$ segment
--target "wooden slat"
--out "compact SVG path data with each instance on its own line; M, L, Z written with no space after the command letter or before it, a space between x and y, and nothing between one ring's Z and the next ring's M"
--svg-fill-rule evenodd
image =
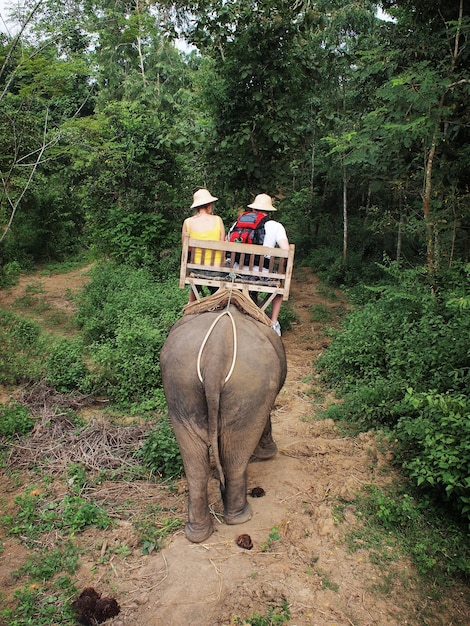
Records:
M236 287L246 293L252 291L268 293L262 306L263 311L277 294L282 294L284 300L288 300L293 268L295 246L290 244L289 250L246 244L235 243L223 241L205 241L191 238L187 234L183 240L179 286L191 285L193 292L197 293L196 285ZM218 252L222 253L223 260L229 260L222 266L214 264ZM201 251L201 264L194 263L195 253L198 247ZM264 257L270 257L267 271L263 271ZM240 267L235 268L236 254L241 254ZM255 263L257 255L260 262ZM229 274L235 274L235 280ZM216 273L213 277L210 272ZM256 277L257 282L253 281Z

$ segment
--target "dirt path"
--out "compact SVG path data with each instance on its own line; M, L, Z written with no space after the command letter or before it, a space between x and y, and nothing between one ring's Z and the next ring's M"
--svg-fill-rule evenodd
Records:
M99 559L101 542L136 545L131 523L121 520L114 530L107 531L104 539L96 533L84 534L89 547L78 575L78 587L93 586L106 595L113 595L121 605L121 614L108 622L114 626L226 626L243 623L253 612L265 616L270 606L281 607L283 599L289 604L291 626L394 626L426 624L432 626L470 623L464 600L455 595L440 601L427 597L415 586L413 570L408 562L399 560L386 564L372 565L365 550L349 552L344 543L345 533L360 524L354 507L355 493L366 484L382 484L394 477L385 455L381 453L373 434L369 433L353 438L340 435L333 421L317 421L318 401L312 391L315 387L314 359L328 344L320 325L311 321L310 307L319 304L332 308L345 305L341 300L327 301L318 296L318 280L308 270L297 269L291 298L300 321L283 337L288 359L288 379L278 398L273 417L273 429L279 452L274 459L249 465L249 488L262 487L266 496L250 499L254 515L249 522L241 526L228 526L223 523L222 508L216 480L210 482L210 491L216 530L206 543L199 545L189 543L181 531L172 536L160 552L142 556L137 548L129 555L102 563ZM186 516L185 480L181 480L175 500ZM251 536L253 548L246 551L236 545L236 539L241 533ZM348 503L344 516L338 518L335 508L339 498ZM158 503L159 491L154 484L147 489ZM127 487L130 492L148 487L131 483ZM58 278L50 281L57 298L58 283ZM76 272L70 278L79 280Z

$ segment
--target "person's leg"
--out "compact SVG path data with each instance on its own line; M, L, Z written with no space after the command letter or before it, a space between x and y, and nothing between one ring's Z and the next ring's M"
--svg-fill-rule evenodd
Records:
M280 325L278 321L278 316L281 308L282 300L282 295L277 295L273 300L272 304L271 319L272 323L271 325L274 331L281 337L281 329Z
M271 319L273 324L277 322L282 302L282 295L278 295L273 299L272 306Z

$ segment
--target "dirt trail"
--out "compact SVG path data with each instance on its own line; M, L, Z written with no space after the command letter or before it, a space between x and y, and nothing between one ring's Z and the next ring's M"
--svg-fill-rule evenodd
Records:
M372 433L351 437L341 436L332 420L321 421L314 419L319 406L312 390L315 386L314 358L327 346L327 340L320 324L312 322L310 307L319 304L332 309L346 305L343 300L328 301L318 296L318 279L307 269L298 268L292 287L292 301L300 321L283 335L288 361L288 376L273 413L273 432L280 451L272 460L250 464L248 488L263 487L265 497L250 499L254 518L240 526L228 526L223 523L222 508L216 479L210 481L210 492L216 531L203 545L190 544L181 531L172 536L161 551L144 557L136 547L130 555L104 563L99 561L98 532L86 532L82 541L89 544L89 551L81 558L82 566L78 573L78 588L92 586L117 599L121 606L121 614L107 623L117 626L226 626L243 623L253 612L265 616L270 606L280 607L284 599L289 605L291 626L360 626L445 625L470 623L470 616L462 597L449 595L440 601L424 597L416 586L412 566L403 559L375 566L364 549L349 553L343 541L347 531L360 524L354 507L355 493L366 484L382 484L394 477L386 455L381 452ZM121 520L114 530L105 531L106 544L136 545L131 522ZM146 489L146 496L159 502L159 486L131 483L126 486L130 494ZM181 480L175 499L186 517L185 481ZM249 534L253 542L253 550L245 550L235 545L239 534ZM341 520L334 511L339 498L349 503ZM50 283L57 289L58 278Z

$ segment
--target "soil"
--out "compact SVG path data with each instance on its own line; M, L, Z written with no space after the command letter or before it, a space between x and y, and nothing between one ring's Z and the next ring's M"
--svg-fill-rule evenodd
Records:
M289 366L287 380L279 395L272 414L273 432L279 451L273 459L248 465L248 489L262 488L263 497L248 497L254 512L251 521L237 527L224 524L217 482L212 478L209 486L216 532L203 544L189 543L181 529L167 538L162 550L143 556L131 519L119 515L115 526L107 532L89 528L74 538L84 550L75 580L78 589L93 587L105 596L115 597L121 608L120 614L105 623L115 626L219 626L248 623L251 615L267 616L270 610L280 614L283 600L289 605L291 626L393 626L412 625L447 626L470 623L468 588L449 588L442 593L421 583L411 563L399 554L390 554L390 559L372 563L368 550L357 540L355 552L348 549L346 536L363 525L355 504L357 493L366 485L382 485L395 479L391 454L372 431L358 436L346 436L332 420L319 419L318 414L326 402L336 401L321 391L315 370L315 358L329 345L324 323L312 321L312 307L319 305L329 310L334 320L348 305L340 291L331 298L322 298L319 280L306 268L296 268L290 299L299 320L283 336ZM149 477L149 481L115 482L101 485L94 494L98 501L124 502L131 500L147 506L173 507L184 524L186 516L186 484L183 478L171 492ZM41 289L35 291L49 313L56 309L69 316L74 312L73 296L88 279L84 269L67 274L36 277ZM0 554L0 586L8 598L18 585L11 573L26 559L27 550L16 540L0 535L4 550ZM11 289L0 293L0 307L13 306L31 283L30 276ZM2 497L9 511L18 489L6 473L1 478ZM13 390L3 390L2 402L10 396ZM338 512L338 502L347 503L343 513Z

